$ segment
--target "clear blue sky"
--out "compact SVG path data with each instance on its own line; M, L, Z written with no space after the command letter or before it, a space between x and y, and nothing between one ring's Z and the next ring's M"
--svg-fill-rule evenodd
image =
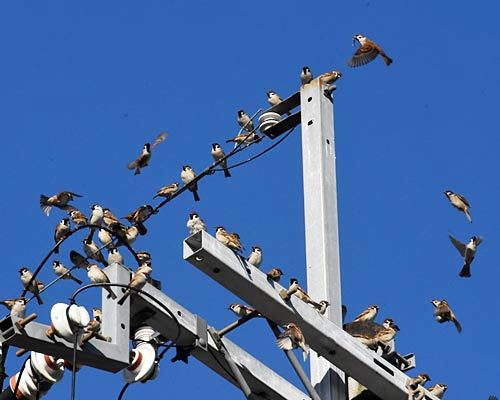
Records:
M299 89L298 73L303 65L309 65L315 74L339 68L344 74L335 97L335 120L339 193L343 301L348 306L350 319L372 302L381 305L380 317L392 316L402 328L397 341L400 353L417 353L418 372L427 371L435 382L448 383L448 399L486 399L489 393L500 394L498 384L500 351L495 341L500 327L499 310L498 165L499 54L495 46L500 36L498 2L365 1L275 2L92 1L76 5L61 1L4 3L0 9L1 64L0 129L2 133L3 272L0 297L12 297L21 290L17 270L21 264L34 268L52 245L54 227L63 214L55 210L49 219L38 208L39 195L68 189L86 196L74 204L86 211L96 201L122 215L149 201L159 187L177 180L182 165L189 162L198 172L210 163L210 144L232 136L237 130L235 111L244 107L249 113L266 106L266 90L273 89L285 97ZM181 259L187 214L195 208L212 228L220 224L240 233L246 247L260 243L264 252L264 269L278 265L290 276L305 280L305 267L300 132L296 132L273 152L249 165L234 170L232 180L217 175L200 182L201 203L195 205L189 192L165 208L148 225L150 233L135 246L150 250L154 257L154 276L162 281L166 293L219 328L234 320L225 307L237 299ZM164 360L158 380L130 388L125 399L158 395L162 398L242 398L238 390L194 360L187 366ZM283 354L274 348L273 338L264 322L250 323L230 337L284 376L297 382ZM379 42L395 62L388 68L378 59L366 67L351 71L345 64L353 51L351 36L360 32ZM77 377L77 397L95 396L97 381L100 398L115 398L123 383L122 377L84 368ZM460 257L447 238L448 230L464 241L472 234L485 236L469 280L459 279ZM169 139L156 150L150 167L137 177L124 167L161 129L170 132ZM464 328L459 336L451 324L439 325L433 321L431 299L447 298ZM450 206L441 192L447 188L466 195L472 204L473 225ZM45 295L46 303L65 300L76 286L66 281ZM54 388L47 398L69 397L70 373ZM81 249L77 239L62 249L61 260L67 262L70 248ZM13 374L20 363L11 357L7 371ZM45 282L54 278L49 267L40 276ZM48 307L38 311L47 321Z

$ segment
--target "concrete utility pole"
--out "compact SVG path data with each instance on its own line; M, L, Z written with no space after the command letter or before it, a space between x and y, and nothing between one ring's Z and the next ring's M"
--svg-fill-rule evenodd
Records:
M307 291L316 301L326 300L331 304L326 315L336 326L342 327L340 268L339 257L338 220L333 109L332 101L323 94L324 89L318 79L302 87L300 92L301 100L302 147L303 167L304 198L307 280ZM311 381L322 400L337 400L345 398L344 373L313 352L310 357Z

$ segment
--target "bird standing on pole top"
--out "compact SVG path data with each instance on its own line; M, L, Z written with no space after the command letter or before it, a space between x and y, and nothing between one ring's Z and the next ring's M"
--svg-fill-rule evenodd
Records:
M300 80L301 78L301 85L305 85L309 83L313 80L313 75L309 67L308 66L304 66L301 71Z
M392 59L388 56L380 46L362 34L358 34L353 37L353 44L356 40L360 45L359 47L351 58L347 63L348 66L353 67L357 67L365 65L372 61L379 55L381 56L385 64L388 66L392 63Z

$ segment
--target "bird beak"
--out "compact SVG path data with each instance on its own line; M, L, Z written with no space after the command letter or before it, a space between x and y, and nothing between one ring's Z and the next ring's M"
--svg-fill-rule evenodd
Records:
M355 46L356 42L356 40L357 40L355 36L353 36L352 39L352 46Z

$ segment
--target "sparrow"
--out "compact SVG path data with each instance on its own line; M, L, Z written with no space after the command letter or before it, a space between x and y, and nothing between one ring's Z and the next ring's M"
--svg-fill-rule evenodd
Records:
M199 217L198 213L194 212L189 213L189 218L186 225L189 231L189 234L192 235L198 232L203 231L207 231L207 227L203 220Z
M279 282L281 277L283 274L282 270L279 268L272 268L267 274L268 279L270 279L276 282Z
M141 152L138 158L132 162L128 164L127 168L131 170L135 169L134 175L137 175L141 173L141 169L146 167L149 163L151 156L152 149L153 149L165 140L167 136L167 132L161 132L155 140L153 144L145 143Z
M459 274L460 277L471 277L470 268L471 264L475 257L477 249L477 246L479 246L483 240L481 237L472 236L470 240L467 244L462 243L450 234L449 233L449 237L452 243L459 252L464 259L464 264Z
M83 269L87 269L88 265L90 264L85 257L76 251L72 250L70 253L70 259L73 264L74 265L79 268Z
M103 220L104 224L108 226L108 227L114 224L119 223L119 219L111 212L109 208L104 208L103 211Z
M211 154L213 158L216 163L223 159L225 156L225 154L221 146L217 143L212 143L212 147ZM227 178L232 176L231 175L227 166L227 159L224 159L220 164L224 172L224 176Z
M55 207L59 208L63 210L68 210L73 207L67 204L75 198L73 197L82 197L82 196L72 192L64 191L52 196L40 195L40 205L44 213L48 216L50 215L51 208Z
M125 229L125 239L129 245L130 245L135 242L139 233L139 231L137 227L135 226L131 226Z
M196 177L196 175L193 169L188 165L183 165L182 170L180 175L181 179L185 186L188 186L188 189L192 192L194 197L194 201L200 201L200 198L197 191L198 187L197 182L191 183Z
M119 305L122 305L132 292L132 288L133 289L141 290L144 287L147 282L149 275L149 274L144 271L145 272L141 271L135 273L123 295L119 301L118 302Z
M97 225L102 225L104 216L104 212L103 208L99 205L94 203L91 207L91 209L90 224Z
M144 251L140 251L136 253L137 258L141 264L145 262L153 260L149 252Z
M347 65L351 67L358 67L367 64L375 59L379 55L381 56L384 62L387 66L391 64L393 60L389 57L386 54L382 48L374 42L361 34L358 34L352 37L354 45L354 41L359 41L360 47L356 51L350 60L348 60Z
M86 225L88 222L87 217L79 210L75 208L73 208L70 212L69 210L69 215L72 221L78 226Z
M55 243L59 243L58 242L66 237L70 231L70 222L68 218L63 218L60 223L56 226L54 235L54 239ZM54 249L54 253L57 254L59 253L59 246L58 246Z
M459 322L456 318L454 314L446 300L440 300L435 299L431 301L435 308L434 315L437 322L442 323L450 321L453 322L456 328L459 333L463 330Z
M321 300L317 305L319 306L317 307L315 307L320 314L323 315L324 315L327 309L330 305L330 303L329 302L325 300Z
M440 399L442 399L447 389L447 385L442 383L439 383L429 388L428 391L435 396Z
M114 248L113 237L109 231L101 228L98 232L98 238L102 245L109 249Z
M291 350L300 347L303 351L303 358L305 362L307 358L309 353L309 346L306 344L305 339L300 328L295 324L290 322L284 325L283 324L284 332L280 333L276 342L277 346L281 349L286 350Z
M74 281L80 285L82 284L82 281L77 278L73 275L71 274L70 270L63 265L60 261L54 259L53 264L53 269L56 275L60 277L62 277L62 279L69 279Z
M253 123L253 122L249 116L247 115L243 109L239 109L237 113L237 121L240 127L244 130L248 132L253 132L255 129Z
M260 247L258 246L252 246L252 251L247 259L247 262L255 267L259 269L262 263L263 259L262 251Z
M113 247L108 249L108 256L107 261L110 265L114 263L122 264L123 266L123 261L124 261L123 257L120 253L118 249Z
M311 71L309 67L308 66L304 66L301 71L300 80L301 78L301 85L304 85L309 83L313 80L313 76Z
M406 384L406 386L408 389L408 400L423 400L425 397L425 392L423 387L426 382L430 381L429 375L425 373L421 373L417 377L409 379Z
M253 131L250 133L246 132L239 134L235 137L231 139L226 140L226 143L234 142L238 145L249 145L260 140L260 137Z
M379 308L377 305L370 305L369 307L362 312L355 318L353 322L368 321L372 321L376 318Z
M331 100L332 100L332 94L336 89L336 85L333 83L337 80L342 76L341 72L337 71L330 71L332 72L327 72L319 76L318 78L325 88L324 87L324 92L325 96Z
M488 400L497 400L499 399L495 396L490 396L489 395Z
M174 194L178 191L179 187L178 183L176 182L175 182L171 184L170 185L161 187L153 198L160 197L164 197L168 199Z
M107 275L95 264L89 264L87 267L87 273L89 280L93 283L110 283L110 281ZM108 293L111 298L114 299L117 297L113 290L109 287L103 287Z
M246 317L255 312L255 309L249 306L241 304L233 303L227 308L230 310L234 313L239 317Z
M128 222L134 225L138 228L140 234L144 236L147 232L147 230L143 223L145 221L153 214L154 210L152 206L148 204L146 204L139 207L135 210L123 217L128 220Z
M148 275L149 276L153 272L151 260L147 260L149 261L144 261L137 269L135 272L135 274L139 273L143 273Z
M299 286L298 281L296 278L291 278L290 281L290 287L288 293L294 295L303 301L308 304L310 304L316 308L320 308L320 305L316 302L311 299L311 298L304 289ZM292 293L289 292L292 291Z
M98 336L101 330L102 318L102 311L97 308L93 308L93 319L89 321L89 323L83 328L84 334L80 342L80 346L83 346L84 343L90 340L96 336Z
M85 253L88 257L93 259L107 266L108 264L99 248L94 241L88 238L86 238L82 241L83 245L83 249Z
M43 283L35 279L32 279L33 276L31 271L30 271L25 267L19 268L20 278L24 288L34 294L36 298L39 305L44 304L39 294L41 288L43 288Z
M376 333L375 340L376 340L378 344L387 345L390 341L394 339L395 336L400 329L394 322L392 319L389 318L384 321L383 326L385 328Z
M458 210L463 212L466 216L470 223L472 223L472 219L469 211L470 207L470 205L467 199L463 196L459 194L457 194L449 190L447 190L443 192L448 199L451 205L457 209Z
M25 318L26 314L26 304L27 300L24 296L16 299L9 299L2 301L0 301L0 304L4 305L6 307L10 310L10 316L13 317L22 318L20 319Z
M229 248L233 250L238 252L242 250L243 248L240 241L239 236L238 234L234 233L228 233L223 226L218 226L216 229L216 239L218 240Z
M271 90L266 92L267 96L268 103L273 107L281 103L283 100L277 93ZM291 111L290 113L288 110L287 115L291 115Z

